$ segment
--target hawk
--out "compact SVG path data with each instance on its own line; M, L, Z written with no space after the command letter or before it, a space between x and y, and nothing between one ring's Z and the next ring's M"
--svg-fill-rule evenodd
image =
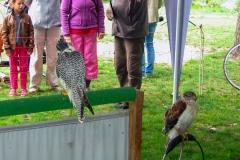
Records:
M184 93L179 100L174 103L165 113L164 118L164 127L162 131L165 134L169 133L168 134L166 145L166 146L176 137L180 135L185 139L189 128L193 122L197 114L199 107L199 105L197 101L197 97L195 93L191 91L188 91Z
M59 51L59 53L56 66L56 72L61 84L62 84L63 88L67 91L68 96L73 105L78 111L78 119L82 124L84 117L84 106L88 107L92 114L94 114L92 107L90 103L86 94L86 85L85 78L86 74L84 60L82 56L82 54L77 51L76 51L74 47L66 43L67 42L60 41L56 46Z

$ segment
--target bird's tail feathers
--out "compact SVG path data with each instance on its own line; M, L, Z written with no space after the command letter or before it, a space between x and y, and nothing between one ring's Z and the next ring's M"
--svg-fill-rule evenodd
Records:
M84 118L85 120L84 113L84 105L82 102L81 107L82 108L78 108L78 119L80 123L83 123Z
M85 88L77 85L77 87L78 93L79 91L81 96L79 97L82 99L80 99L82 103L86 106L87 106L87 107L94 116L94 112L91 104L90 103L90 102L86 94Z
M85 90L83 93L83 98L82 96L81 100L84 104L86 107L87 105L87 107L94 116L94 112L91 104L90 103L90 102L87 96Z

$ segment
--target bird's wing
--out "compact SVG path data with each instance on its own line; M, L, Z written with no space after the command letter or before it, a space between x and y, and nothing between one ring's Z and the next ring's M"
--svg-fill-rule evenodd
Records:
M57 65L57 72L59 76L60 82L62 83L63 87L68 93L69 98L73 105L78 111L78 117L80 122L82 122L84 118L84 105L85 103L90 110L93 114L94 114L89 100L87 104L87 97L85 92L86 86L85 81L86 73L84 61L82 55L73 48L69 48L71 49L66 49L62 52L60 54L58 58Z
M60 73L61 61L61 56L58 56L56 66L56 72L58 79L60 77Z
M84 111L83 104L81 100L81 95L80 91L76 88L72 89L72 91L73 93L71 99L72 97L72 102L74 106L77 110L78 114L78 118L79 122L81 122L82 124L84 117Z
M176 101L165 113L164 120L165 129L164 133L166 134L169 130L173 128L175 124L177 124L178 119L183 112L186 108L186 103L184 101L180 100Z

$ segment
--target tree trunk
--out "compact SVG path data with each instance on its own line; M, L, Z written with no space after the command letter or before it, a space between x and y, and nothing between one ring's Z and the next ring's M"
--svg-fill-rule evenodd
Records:
M238 15L236 27L235 38L234 45L238 44L239 42L240 44L240 8L239 6ZM234 53L232 54L235 55L235 56L238 57L240 56L240 47L237 48L237 49L232 52L236 52Z
M235 39L234 43L235 45L239 43L240 41L240 6L238 12L238 17L236 26Z

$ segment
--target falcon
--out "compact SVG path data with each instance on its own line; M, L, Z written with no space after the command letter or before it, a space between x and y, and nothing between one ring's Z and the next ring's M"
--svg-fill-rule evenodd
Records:
M66 91L70 100L75 108L78 110L78 119L82 124L84 117L84 106L88 107L92 114L94 114L92 107L90 103L86 94L86 85L85 80L86 74L84 60L81 53L80 53L72 46L66 43L67 42L59 41L56 47L59 51L59 53L56 66L56 73L63 87Z
M197 101L197 97L195 93L191 91L188 91L183 94L179 100L178 100L165 112L164 117L164 127L162 131L165 134L169 133L168 134L167 140L166 142L166 146L176 137L180 135L183 137L183 142L187 137L188 133L187 132L189 128L193 122L197 114L199 107L199 105Z

